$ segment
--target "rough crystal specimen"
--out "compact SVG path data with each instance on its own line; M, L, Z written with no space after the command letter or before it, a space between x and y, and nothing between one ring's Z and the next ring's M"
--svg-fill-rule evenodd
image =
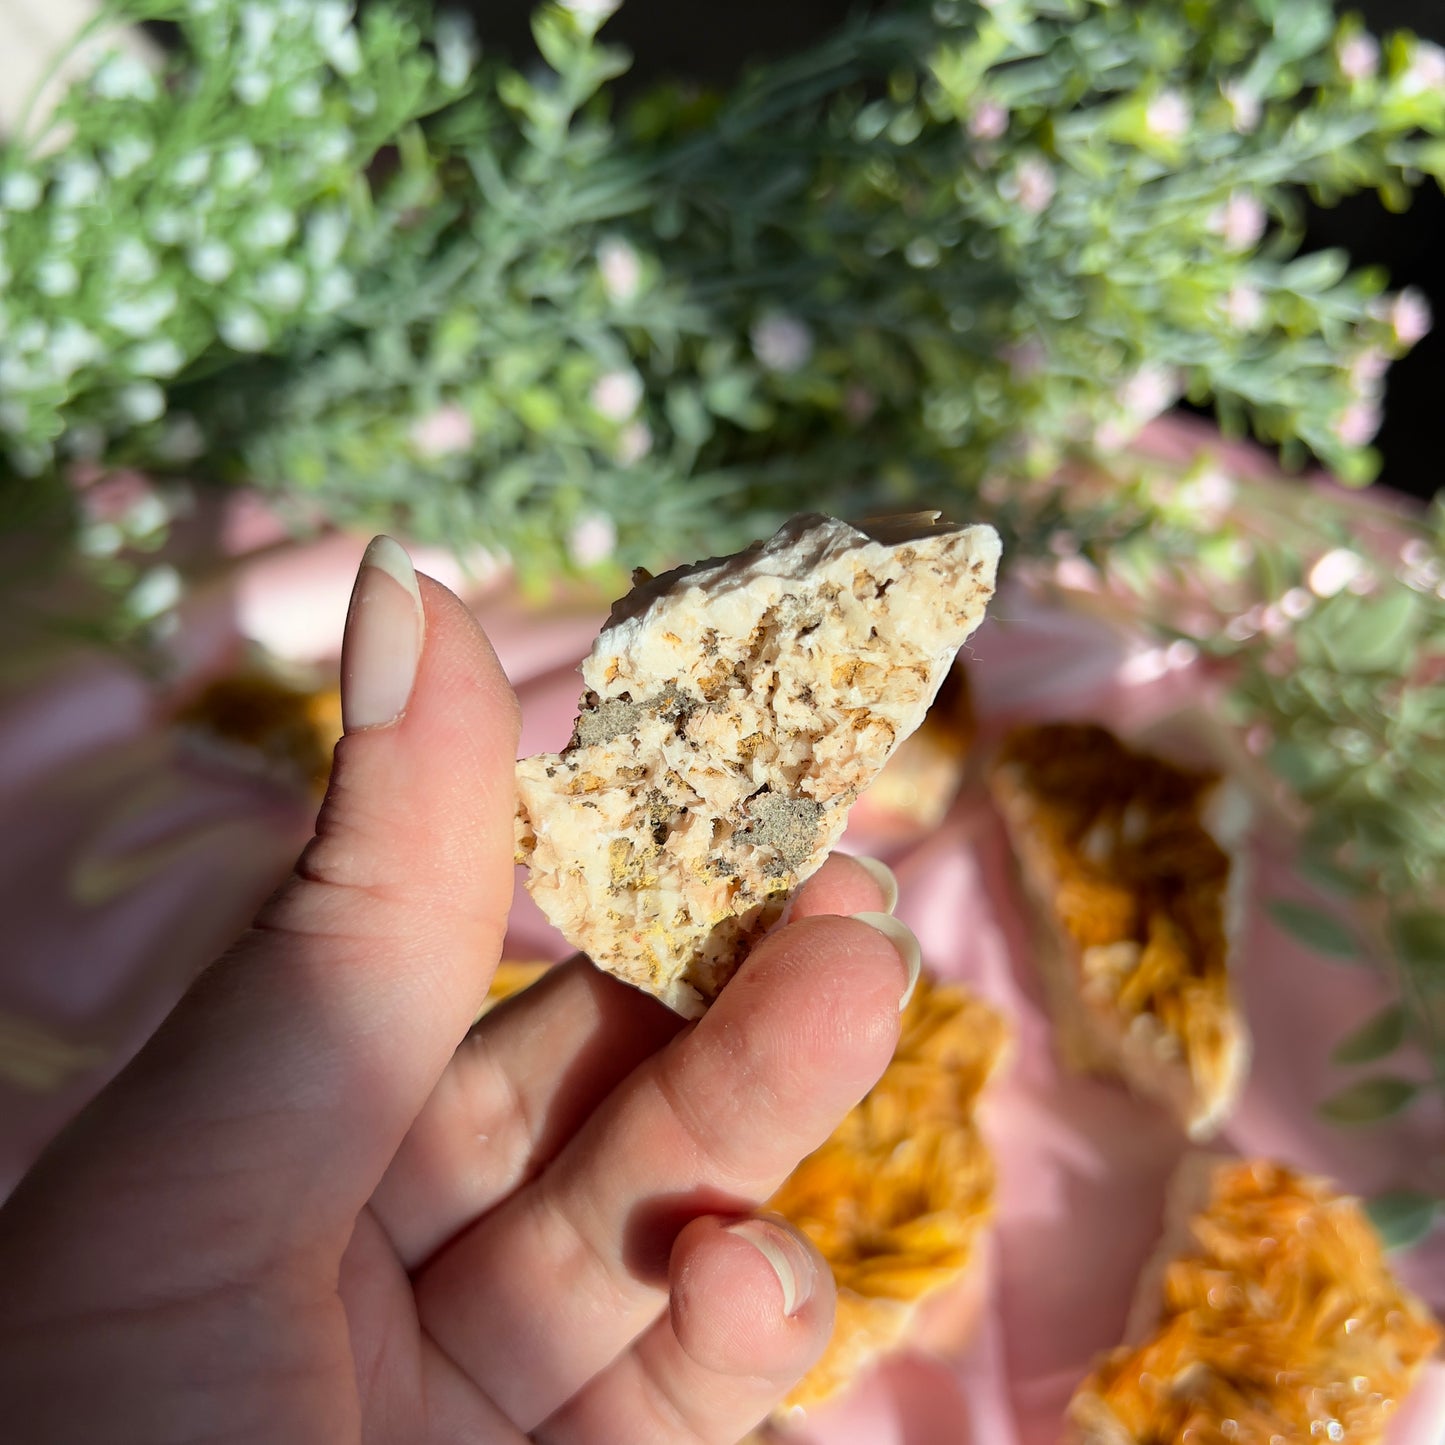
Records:
M1164 1249L1141 1283L1133 1341L1100 1358L1069 1404L1070 1445L1168 1445L1185 1440L1205 1445L1269 1445L1273 1442L1339 1441L1378 1445L1404 1396L1440 1343L1441 1332L1424 1305L1395 1280L1378 1238L1359 1204L1324 1182L1267 1161L1188 1160L1175 1184Z
M587 689L569 747L519 762L518 856L530 867L529 891L555 926L600 966L653 993L685 1016L698 1016L730 977L753 942L777 920L790 893L820 865L844 828L848 808L925 714L959 648L978 625L993 589L1000 541L988 527L956 528L929 513L856 527L817 514L792 519L767 543L644 581L616 605L582 670Z
M1225 847L1220 779L1129 748L1105 729L1087 724L1058 723L1018 728L1004 741L991 781L1042 925L1037 950L1066 1061L1083 1070L1118 1073L1138 1092L1168 1105L1195 1139L1216 1133L1237 1100L1249 1069L1249 1035L1229 977L1236 867Z
M818 1151L804 1159L767 1206L806 1232L832 1268L838 1291L834 1332L824 1356L786 1399L781 1413L814 1406L846 1387L872 1359L906 1342L923 1306L947 1289L965 1286L976 1270L980 1239L994 1212L995 1174L992 1157L977 1123L978 1103L1009 1050L1009 1028L998 1011L963 987L932 983L925 973L904 1013L899 1046L881 1080Z

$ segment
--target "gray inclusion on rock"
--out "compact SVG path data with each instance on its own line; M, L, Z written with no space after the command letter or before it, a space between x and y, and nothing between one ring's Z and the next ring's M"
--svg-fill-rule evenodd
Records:
M643 713L642 705L628 700L615 699L601 702L579 714L575 726L572 747L587 747L606 743L623 734L635 732Z
M766 790L750 800L746 808L752 824L738 839L751 845L771 847L779 856L766 870L770 875L797 869L804 864L816 849L824 810L821 804L809 798L790 798Z

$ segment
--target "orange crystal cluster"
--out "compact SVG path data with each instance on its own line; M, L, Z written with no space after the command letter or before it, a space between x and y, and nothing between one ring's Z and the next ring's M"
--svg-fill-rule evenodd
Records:
M1268 1162L1220 1164L1212 1172L1207 1206L1190 1221L1191 1247L1170 1261L1163 1277L1162 1313L1151 1337L1139 1347L1122 1346L1103 1359L1075 1397L1070 1416L1087 1431L1079 1438L1129 1445L1283 1445L1288 1442L1370 1445L1381 1440L1391 1415L1440 1341L1440 1332L1423 1305L1394 1280L1376 1234L1356 1201L1333 1191L1327 1184Z
M1085 976L1076 983L1089 1003L1111 1009L1123 1027L1147 1014L1178 1051L1202 1095L1219 1089L1234 1015L1228 971L1227 905L1231 860L1204 824L1204 809L1218 778L1129 748L1106 729L1088 724L1060 723L1016 729L1006 740L994 768L995 783L1007 808L1010 796L1027 808L1030 833L1050 880L1052 916L1076 948Z
M899 1048L882 1079L820 1149L803 1161L768 1206L803 1229L829 1261L838 1285L839 1301L834 1336L824 1357L786 1402L789 1407L818 1403L846 1385L867 1360L898 1342L921 1299L960 1279L973 1263L978 1236L992 1214L995 1177L992 1159L974 1120L978 1099L1004 1054L1009 1032L1000 1014L963 988L932 984L925 975L905 1011Z

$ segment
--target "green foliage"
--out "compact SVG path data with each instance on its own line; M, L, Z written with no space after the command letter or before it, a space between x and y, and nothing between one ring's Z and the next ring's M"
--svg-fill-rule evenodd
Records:
M1404 1041L1406 1033L1406 1016L1400 1005L1390 1005L1372 1018L1337 1046L1331 1056L1334 1063L1341 1065L1352 1065L1375 1062L1395 1052Z
M1359 957L1359 946L1349 930L1332 916L1311 907L1285 900L1278 900L1269 904L1269 912L1274 921L1307 947L1318 953L1337 959L1347 960Z
M0 309L0 455L43 486L74 456L260 482L315 503L330 520L402 527L418 538L506 550L535 573L590 562L578 532L602 521L618 535L617 561L653 564L750 539L802 505L854 512L929 504L976 512L986 482L1043 477L1074 452L1111 452L1180 395L1216 401L1227 426L1249 422L1267 440L1312 448L1349 479L1368 477L1382 367L1419 335L1419 308L1333 252L1300 257L1292 187L1332 199L1369 186L1399 196L1439 165L1445 114L1429 48L1403 37L1369 77L1346 72L1339 48L1354 31L1321 3L1277 7L1241 0L1122 7L1093 0L916 4L852 22L807 54L759 69L731 94L702 101L661 90L613 121L604 92L627 58L595 37L608 6L544 4L533 19L542 68L471 62L464 38L439 30L433 58L421 23L395 3L373 4L355 27L342 0L127 0L115 14L176 17L187 48L163 84L114 59L74 92L62 114L74 138L51 156L23 144L0 159L4 263L16 279ZM996 507L1031 546L1052 514L1021 495Z
M1323 1103L1320 1108L1321 1114L1331 1122L1346 1126L1354 1126L1375 1123L1397 1113L1419 1094L1419 1086L1408 1080L1389 1076L1378 1076L1361 1081L1346 1088Z
M1428 1195L1409 1190L1397 1190L1377 1197L1366 1204L1367 1213L1387 1249L1406 1249L1422 1240L1430 1231L1441 1211L1441 1201Z

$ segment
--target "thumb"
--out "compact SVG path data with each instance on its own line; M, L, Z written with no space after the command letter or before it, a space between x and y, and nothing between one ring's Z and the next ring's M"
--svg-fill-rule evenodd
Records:
M132 1069L124 1084L144 1116L147 1099L191 1137L223 1127L230 1170L253 1158L305 1175L343 1213L367 1198L481 1006L500 951L511 899L518 704L495 655L471 613L442 585L416 574L402 547L380 536L365 553L353 594L343 646L342 688L345 728L315 835L288 881L233 950L203 975Z

